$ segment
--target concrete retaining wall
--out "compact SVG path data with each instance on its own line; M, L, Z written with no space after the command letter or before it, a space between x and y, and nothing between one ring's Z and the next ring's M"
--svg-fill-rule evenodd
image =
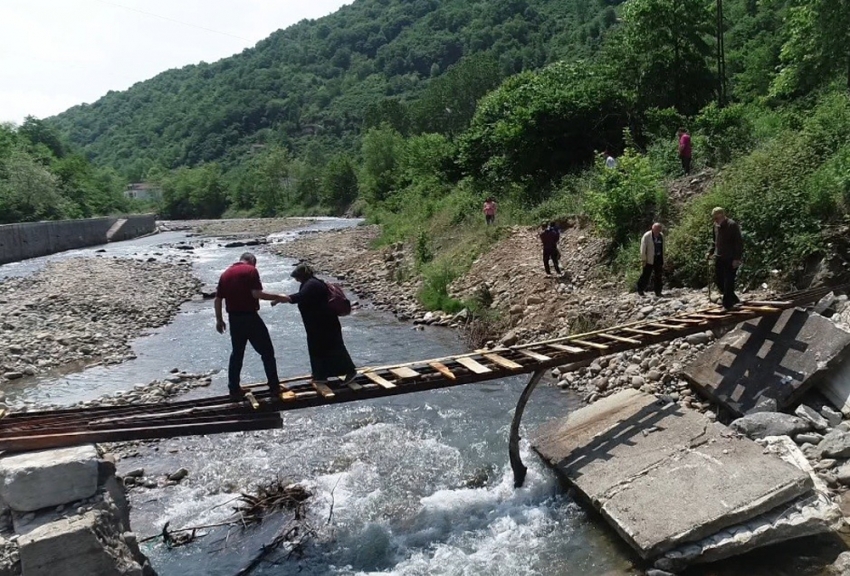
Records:
M53 221L0 225L0 264L8 263L68 250L107 243L107 231L120 219L112 217L75 220ZM133 215L126 217L126 223L117 231L112 240L126 240L155 231L155 216L151 214L146 215Z

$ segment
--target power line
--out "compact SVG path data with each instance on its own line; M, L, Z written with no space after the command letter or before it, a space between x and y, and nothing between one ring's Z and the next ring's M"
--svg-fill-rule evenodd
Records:
M190 27L234 38L247 42L252 42L249 39L229 33L181 21L176 19L127 6L104 0L95 0L101 3L150 16L158 18Z

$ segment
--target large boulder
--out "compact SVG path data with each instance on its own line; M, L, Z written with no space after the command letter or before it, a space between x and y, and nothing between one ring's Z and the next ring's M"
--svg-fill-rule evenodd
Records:
M98 453L93 445L25 453L0 458L0 497L13 510L19 512L30 512L45 508L74 502L93 496L98 488Z
M22 573L28 576L70 576L93 575L126 576L144 576L143 567L135 560L115 517L105 510L92 510L83 515L60 519L37 528L19 538Z
M790 436L809 431L811 426L808 421L798 417L776 412L758 412L739 418L731 423L731 428L753 439L764 438L770 436Z

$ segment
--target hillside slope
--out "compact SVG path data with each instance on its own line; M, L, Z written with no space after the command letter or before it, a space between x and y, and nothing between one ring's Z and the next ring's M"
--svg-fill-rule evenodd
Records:
M499 78L565 57L573 58L594 51L604 30L615 23L614 0L509 0L491 3L481 0L357 0L332 15L279 30L243 53L211 64L203 63L165 72L122 92L111 92L94 103L77 106L51 119L54 125L98 164L112 166L131 178L141 177L154 163L170 168L217 161L232 165L254 144L283 144L300 155L308 139L323 148L341 150L350 148L368 116L381 115L377 105L387 98L410 100L465 56L488 53L497 64L497 76L487 88L498 84Z

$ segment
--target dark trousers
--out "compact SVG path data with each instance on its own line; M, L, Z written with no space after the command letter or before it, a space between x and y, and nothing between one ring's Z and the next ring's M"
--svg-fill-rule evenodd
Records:
M551 249L543 249L543 257L544 267L546 274L550 274L550 259L557 274L561 275L561 271L559 265L560 254L557 248Z
M680 157L682 164L683 170L686 175L689 175L691 172L691 157L686 157L682 156Z
M255 351L261 356L268 384L271 391L277 395L280 387L273 345L267 328L259 314L255 313L229 313L230 332L232 347L228 371L228 380L230 393L235 393L239 391L240 379L246 345L249 341Z
M653 264L645 264L641 275L637 284L637 289L638 293L643 294L648 285L651 274L654 280L653 285L654 291L656 295L661 296L663 283L662 275L663 271L663 257L655 256Z
M732 266L732 259L715 257L715 280L717 285L723 296L722 303L724 307L729 308L740 302L739 298L735 295L735 285L737 273L737 269Z
M487 225L491 225L494 224L495 220L495 215L485 215L485 221Z

